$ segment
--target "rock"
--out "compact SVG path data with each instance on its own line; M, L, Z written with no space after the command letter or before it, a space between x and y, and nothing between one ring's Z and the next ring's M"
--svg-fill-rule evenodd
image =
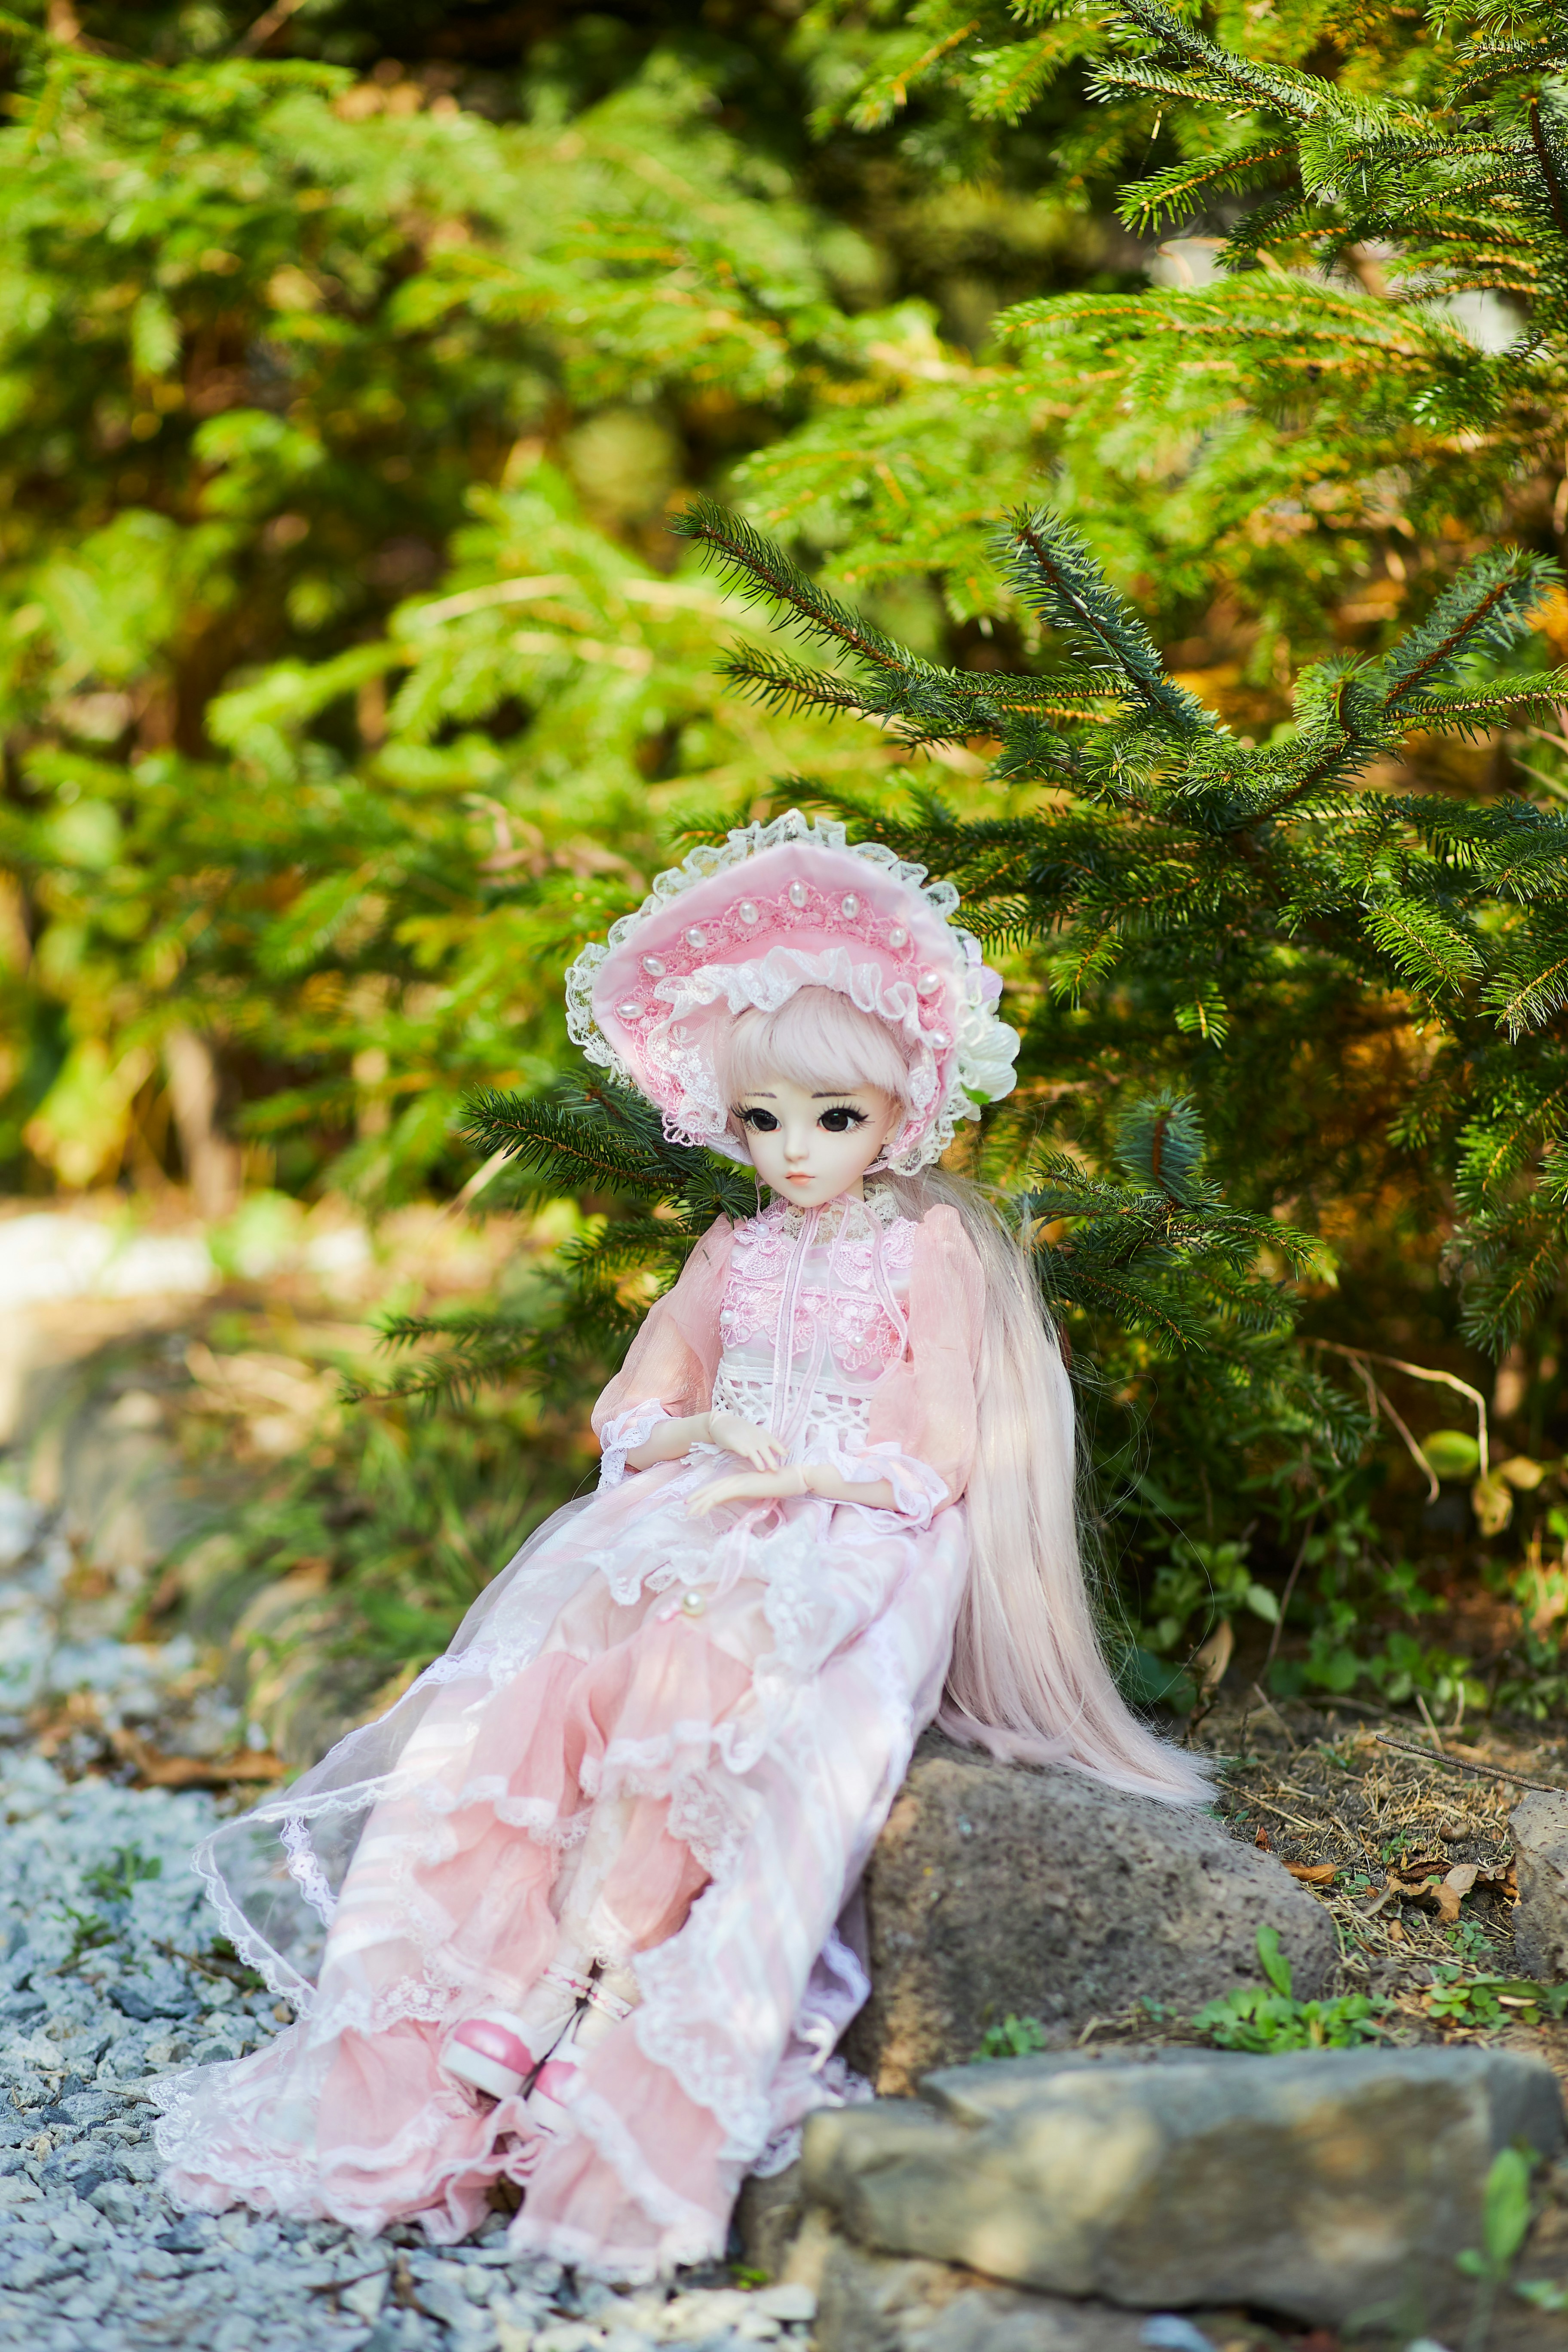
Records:
M797 2249L794 2263L810 2268L816 2284L817 2307L812 2339L817 2352L1140 2352L1141 2318L1100 2302L1075 2302L1007 2287L937 2262L891 2257L868 2251L825 2229L817 2216Z
M174 1991L156 1994L134 1983L120 1982L108 1986L108 1998L123 2015L136 2021L147 2023L156 2019L186 2017L195 2011L195 2003Z
M1090 2018L1113 2015L1145 1995L1185 2012L1260 1977L1255 1939L1260 1925L1276 1927L1300 1999L1327 1991L1337 1959L1331 1917L1271 1857L1230 1837L1209 1814L1116 1791L1066 1769L1007 1767L928 1733L864 1875L873 1994L843 2044L848 2060L884 2095L908 2095L929 2069L975 2056L986 2027L1011 2014L1038 2019L1055 2042L1068 2042Z
M128 2185L118 2179L110 2179L90 2192L89 2200L115 2228L125 2229L133 2224L144 2210L145 2200Z
M86 2153L74 2149L47 2159L40 2168L40 2183L47 2189L68 2189L79 2198L90 2200L95 2191L123 2179L121 2168L111 2155Z
M812 2289L802 2281L785 2281L759 2290L750 2299L753 2307L766 2316L783 2323L809 2323L816 2316L816 2297Z
M1519 2139L1550 2158L1563 2146L1564 2120L1557 2079L1540 2062L1500 2050L1428 2048L1299 2053L1274 2057L1173 2053L1165 2064L1081 2063L1045 2058L947 2070L927 2080L925 2102L889 2101L814 2115L805 2131L804 2187L851 2238L887 2252L936 2258L1037 2290L1147 2309L1240 2302L1333 2326L1401 2303L1415 2275L1428 2296L1427 2326L1468 2310L1471 2289L1454 2267L1455 2252L1479 2244L1484 2179L1494 2154Z
M1568 1793L1531 1791L1510 1815L1519 1897L1513 1918L1515 1954L1521 1974L1549 1982L1568 1977Z
M774 2279L784 2274L791 2245L800 2229L805 2211L801 2165L798 2160L775 2175L749 2177L742 2184L734 2214L734 2225L746 2263Z

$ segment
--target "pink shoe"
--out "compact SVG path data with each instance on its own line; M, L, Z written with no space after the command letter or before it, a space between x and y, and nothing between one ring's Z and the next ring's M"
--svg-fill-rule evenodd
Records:
M575 2097L588 2050L614 2026L631 2015L635 2004L615 1993L601 1977L589 1982L585 2005L577 2013L545 2064L542 2067L525 2103L530 2118L546 2136L556 2136L566 2126L570 2105Z
M566 2111L581 2080L583 2069L576 2052L568 2042L562 2054L550 2059L540 2072L525 2103L528 2116L542 2132L551 2137L559 2134L567 2123Z
M515 2095L540 2062L524 2039L521 2021L502 2012L468 2019L455 2030L441 2056L443 2071L500 2100Z
M456 2028L441 2055L443 2071L500 2100L513 2095L563 2038L580 2004L590 1996L590 1979L554 1961L542 1971L542 1979L563 1996L558 2020L541 2028L500 2010L473 2016Z

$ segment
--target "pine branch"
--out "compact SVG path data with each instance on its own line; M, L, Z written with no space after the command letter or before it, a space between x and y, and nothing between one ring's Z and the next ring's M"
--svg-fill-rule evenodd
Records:
M558 1102L484 1089L468 1098L462 1135L483 1158L503 1150L532 1175L562 1181L561 1189L644 1190L662 1187L668 1172L647 1144L626 1125L612 1125L609 1119L566 1108Z
M1149 236L1190 218L1217 195L1240 192L1268 170L1295 163L1295 148L1288 140L1278 139L1216 156L1194 159L1173 165L1121 193L1116 209L1124 225L1135 235Z
M871 666L894 670L904 670L911 659L874 626L826 593L773 544L741 518L702 497L668 523L673 532L694 541L728 584L751 603L765 602L785 609L801 633L837 645Z
M1568 701L1568 666L1528 677L1446 694L1413 692L1400 701L1401 716L1407 726L1427 731L1475 735L1507 722L1511 718L1530 710L1549 711Z
M1456 57L1454 79L1449 89L1450 102L1461 103L1500 79L1519 75L1537 76L1568 69L1568 42L1560 25L1531 37L1498 41L1477 37L1461 47Z
M1184 76L1168 94L1206 98L1228 108L1262 109L1301 123L1310 123L1326 103L1333 103L1333 92L1326 82L1286 68L1269 67L1226 50L1153 0L1119 0L1118 15L1158 45L1161 62ZM1108 63L1090 79L1090 94L1097 98L1147 86L1139 63Z
M687 1229L686 1222L628 1216L602 1223L597 1229L564 1243L556 1253L564 1266L606 1279L654 1265L676 1273L694 1246L700 1233Z
M1168 679L1152 639L1129 605L1115 595L1076 531L1047 509L1016 509L996 544L999 562L1020 600L1056 627L1069 633L1100 658L1129 692L1180 735L1213 730L1215 722L1196 698Z
M1121 1116L1115 1133L1119 1156L1130 1171L1184 1205L1190 1205L1194 1198L1204 1152L1204 1138L1194 1098L1188 1093L1168 1092L1134 1103Z
M1530 614L1562 581L1561 568L1552 561L1504 546L1477 560L1447 590L1424 623L1407 635L1381 666L1379 676L1384 710L1404 719L1403 701L1421 689L1430 690L1450 676L1462 659L1489 645L1504 649L1524 634Z
M1496 972L1483 991L1482 1002L1513 1043L1529 1030L1542 1028L1568 1005L1568 918L1560 915L1533 929L1528 940L1506 951Z
M743 651L726 656L719 664L721 673L767 707L796 712L813 709L895 722L911 740L933 743L998 733L1009 710L1029 709L1064 723L1104 723L1120 689L1103 677L1074 672L1038 677L936 669L910 661L907 670L876 673L869 680L853 681L838 673L810 669L777 656Z
M747 650L729 653L717 663L718 672L751 698L773 710L796 715L810 710L868 716L872 709L864 688L841 674L793 662L785 656Z
M1531 95L1527 107L1527 122L1538 169L1559 236L1568 244L1568 175L1559 144L1544 119L1539 96Z
M1481 960L1474 945L1433 907L1412 898L1388 895L1368 912L1365 920L1366 933L1411 985L1432 996L1460 990L1481 971Z

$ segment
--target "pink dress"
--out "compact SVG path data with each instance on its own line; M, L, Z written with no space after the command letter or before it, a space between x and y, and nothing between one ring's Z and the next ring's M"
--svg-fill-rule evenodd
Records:
M501 2176L524 2187L511 2242L626 2280L723 2255L731 2205L744 2174L786 2162L804 2114L857 2093L833 2048L868 1987L838 1923L942 1690L968 1561L963 1496L973 1448L983 1270L953 1210L939 1205L915 1224L886 1191L810 1213L778 1204L735 1228L717 1223L647 1320L595 1413L604 1454L598 1491L554 1515L475 1605L451 1645L386 1717L353 1733L300 1781L217 1832L195 1857L234 1944L299 2011L298 2023L247 2058L181 2073L162 2086L158 2135L171 2195L190 2207L332 2217L367 2231L416 2216L438 2242L472 2231ZM539 2137L519 2100L482 2103L442 2074L438 2053L450 2029L478 2008L513 2008L552 1957L562 1862L609 1798L630 1800L626 1832L599 1897L635 1967L644 2000L590 2056L564 2136ZM658 1422L715 1406L772 1427L798 1460L834 1462L850 1482L890 1481L893 1508L797 1498L687 1517L689 1496L736 1464L712 1448L629 1475L626 1457Z

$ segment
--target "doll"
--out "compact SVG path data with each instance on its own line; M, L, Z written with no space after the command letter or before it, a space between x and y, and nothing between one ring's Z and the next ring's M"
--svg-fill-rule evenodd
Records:
M468 2234L503 2179L523 2191L510 2242L624 2282L721 2256L742 2178L787 2162L805 2114L858 2094L834 2047L869 1989L846 1923L862 1869L927 1723L1010 1760L1052 1760L1181 1803L1206 1794L1199 1770L1124 1708L1098 1648L1075 1537L1072 1394L1023 1253L974 1189L931 1172L960 1119L1011 1088L1016 1044L949 884L794 812L694 854L571 971L568 1021L588 1056L649 1097L672 1139L749 1162L773 1198L753 1218L712 1225L648 1318L594 1414L603 1455L598 1490L554 1515L474 1605L449 1648L384 1718L350 1733L313 1771L211 1837L195 1860L233 1944L297 2010L299 2021L258 2053L166 2081L158 2136L170 2194L189 2207L330 2216L366 2231L416 2217L437 2243Z

